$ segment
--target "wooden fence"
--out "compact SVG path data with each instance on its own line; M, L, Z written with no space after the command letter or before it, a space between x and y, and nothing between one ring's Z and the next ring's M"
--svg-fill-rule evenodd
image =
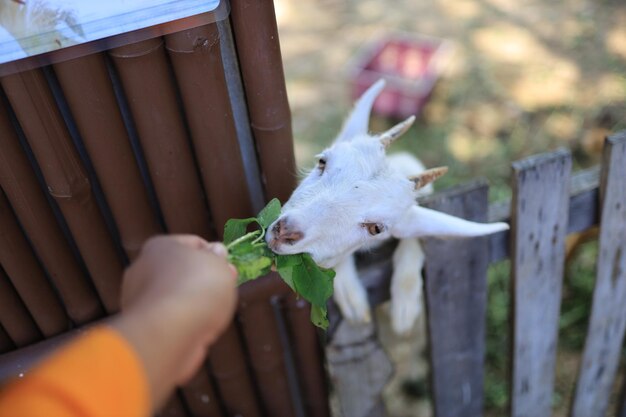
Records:
M511 372L510 415L516 417L547 417L551 415L558 339L558 325L564 269L566 236L599 225L599 252L591 318L571 411L573 417L600 417L606 414L619 362L626 322L626 143L626 131L606 139L602 167L571 174L572 159L569 152L564 150L532 157L513 164L512 201L488 206L488 185L480 181L425 198L420 203L431 208L476 221L510 221L511 230L483 238L457 240L427 239L423 240L426 257L425 289L433 403L436 417L479 416L483 414L483 394L487 292L487 269L490 264L511 258ZM350 417L384 415L380 394L392 371L391 365L375 338L376 330L374 324L356 326L345 323L335 314L326 354L344 415ZM360 269L373 306L389 299L390 258L388 253L377 262L369 262ZM617 416L626 416L626 402L618 405ZM370 381L366 385L354 381Z

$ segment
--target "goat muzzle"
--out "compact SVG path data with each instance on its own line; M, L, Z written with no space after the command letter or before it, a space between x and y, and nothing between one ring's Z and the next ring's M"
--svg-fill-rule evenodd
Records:
M272 249L276 249L282 244L292 245L304 237L304 233L295 229L289 223L285 217L276 222L271 231L272 231L273 236L269 243L269 247Z

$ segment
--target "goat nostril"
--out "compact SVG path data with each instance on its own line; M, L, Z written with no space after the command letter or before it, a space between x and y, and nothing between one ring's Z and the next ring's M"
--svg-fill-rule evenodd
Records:
M280 219L280 220L276 222L272 228L272 232L276 234L276 235L280 234L282 227L283 227L284 219Z
M292 245L303 238L304 234L301 232L297 231L293 231L285 234L281 236L281 240L290 245Z
M296 229L295 229L294 225L289 223L288 218L283 217L274 224L271 229L273 234L272 243L275 246L282 244L292 245L303 238L304 234Z

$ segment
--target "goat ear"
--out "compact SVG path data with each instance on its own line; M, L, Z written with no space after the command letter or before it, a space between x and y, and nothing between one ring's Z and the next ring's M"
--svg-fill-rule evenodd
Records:
M443 237L471 237L487 235L510 229L507 223L478 223L466 220L440 212L415 205L409 209L397 224L392 228L391 233L395 238L408 238L432 236Z
M410 116L410 117L383 133L378 136L381 142L385 148L388 148L393 142L399 138L411 127L415 120L415 116Z
M337 137L336 142L347 140L349 140L358 135L367 134L368 132L369 118L375 100L383 89L385 85L385 79L380 79L375 83L360 97L350 115L344 123L342 129Z
M415 190L418 190L433 182L440 177L444 175L449 171L447 166L438 167L426 170L416 176L408 177L415 185Z

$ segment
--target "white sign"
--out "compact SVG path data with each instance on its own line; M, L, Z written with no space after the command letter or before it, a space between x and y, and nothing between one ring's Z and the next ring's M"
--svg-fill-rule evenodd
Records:
M221 0L0 0L0 64L70 46L102 39L196 15L216 11Z

